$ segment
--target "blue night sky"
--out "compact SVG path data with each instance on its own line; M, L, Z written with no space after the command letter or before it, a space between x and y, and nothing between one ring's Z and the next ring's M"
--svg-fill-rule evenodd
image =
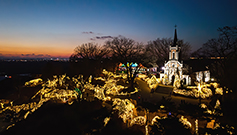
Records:
M117 36L121 35L135 40L136 41L146 43L157 38L173 38L174 32L174 25L177 25L178 38L190 43L194 51L210 39L218 37L217 27L232 26L237 25L237 11L236 9L237 1L235 0L159 0L80 0L75 1L69 0L0 0L0 56L5 57L51 57L68 57L72 54L75 47L81 44L91 42L102 44L108 39L107 36Z

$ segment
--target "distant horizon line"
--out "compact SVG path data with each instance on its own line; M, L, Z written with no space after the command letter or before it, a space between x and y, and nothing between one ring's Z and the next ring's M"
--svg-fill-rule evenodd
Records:
M0 60L52 60L50 59L55 60L57 59L60 60L68 59L69 61L69 57L43 57L45 58L39 57L0 57Z

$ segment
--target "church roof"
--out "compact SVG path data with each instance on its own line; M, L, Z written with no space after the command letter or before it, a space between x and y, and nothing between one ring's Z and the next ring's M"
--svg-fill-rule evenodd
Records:
M189 59L191 60L184 61L184 63L190 66L191 68L192 66L192 71L195 72L204 71L208 70L209 65L214 62L216 62L214 60L204 59Z

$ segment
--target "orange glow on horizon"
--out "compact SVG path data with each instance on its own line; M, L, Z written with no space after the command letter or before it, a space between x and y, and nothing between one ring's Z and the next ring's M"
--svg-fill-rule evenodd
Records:
M35 58L55 57L64 58L69 58L70 56L73 52L74 47L68 46L64 46L60 45L58 46L36 46L18 45L4 45L0 44L0 48L1 48L0 52L0 56L7 57L11 57L28 58L26 57Z
M69 58L73 53L75 48L79 45L84 43L91 42L89 39L89 41L85 38L80 39L74 38L76 39L70 39L62 37L59 38L59 37L55 39L55 37L52 38L48 37L47 38L43 37L35 38L28 37L24 37L18 36L20 37L14 37L14 36L11 38L7 37L5 38L1 38L0 36L0 49L1 47L0 54L0 58L3 57L12 58L10 57L29 58L48 58L52 57L65 58Z

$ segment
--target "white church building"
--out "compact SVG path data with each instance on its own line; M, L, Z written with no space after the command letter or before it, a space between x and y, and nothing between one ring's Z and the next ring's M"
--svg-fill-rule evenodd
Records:
M180 45L178 45L177 32L175 27L174 39L173 44L170 45L169 54L169 59L168 61L164 63L164 73L161 73L160 75L160 79L162 80L166 78L168 79L167 81L168 84L172 84L174 82L175 76L176 78L178 74L179 79L184 81L185 86L186 85L190 85L191 83L191 77L190 79L189 75L183 75L183 62L180 62L179 59L180 48L181 49Z

